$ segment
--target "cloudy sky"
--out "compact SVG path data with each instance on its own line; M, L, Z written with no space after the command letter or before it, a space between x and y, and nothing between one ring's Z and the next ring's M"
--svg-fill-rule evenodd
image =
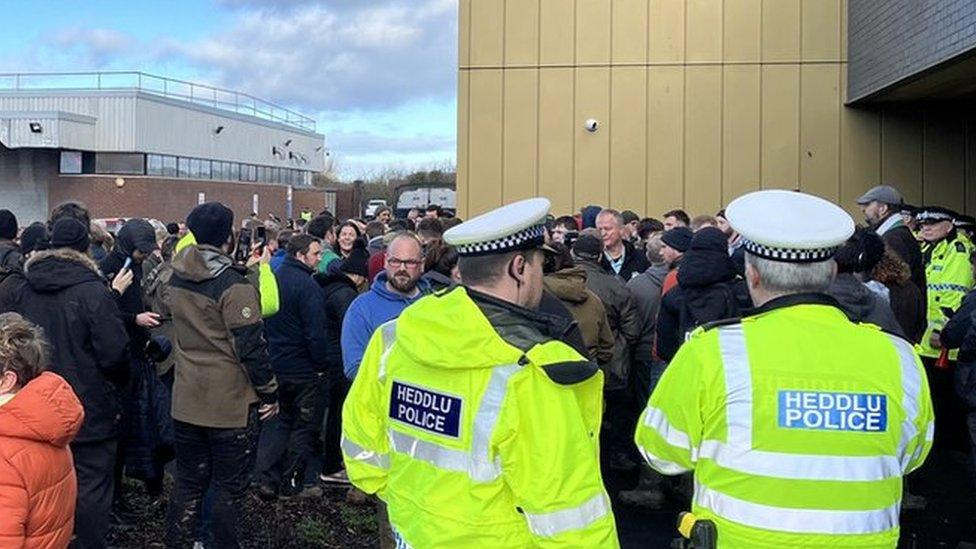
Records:
M335 156L337 167L344 177L354 177L388 167L411 168L453 163L455 157L457 0L168 0L164 2L144 0L82 2L78 0L0 0L5 25L0 37L0 72L40 71L136 70L239 90L297 110L315 118Z

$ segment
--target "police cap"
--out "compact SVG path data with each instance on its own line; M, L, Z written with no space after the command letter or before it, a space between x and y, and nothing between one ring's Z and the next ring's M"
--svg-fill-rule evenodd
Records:
M549 200L544 198L532 198L506 205L471 219L446 231L443 236L444 241L455 247L461 256L474 256L504 253L543 247L545 242L545 226L551 205Z
M839 247L854 233L855 225L851 216L838 206L819 197L799 192L783 190L764 190L744 195L732 201L726 209L726 218L733 229L741 235L745 250L750 254L770 260L795 263L811 263L830 259Z
M953 221L959 217L959 214L947 208L939 206L922 206L916 211L915 218L921 223L936 223L942 221Z

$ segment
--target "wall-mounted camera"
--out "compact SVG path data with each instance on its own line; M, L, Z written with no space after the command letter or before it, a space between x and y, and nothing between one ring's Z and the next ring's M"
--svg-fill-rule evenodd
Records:
M595 119L591 118L584 121L584 127L587 131L591 133L595 133L599 128L599 122Z

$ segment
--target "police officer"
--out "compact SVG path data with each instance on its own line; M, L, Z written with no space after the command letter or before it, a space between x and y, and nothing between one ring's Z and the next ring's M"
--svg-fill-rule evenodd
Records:
M462 285L422 299L404 311L399 319L381 326L372 337L343 409L342 448L349 478L360 490L377 494L387 505L396 543L402 547L618 547L613 514L600 475L598 452L603 378L599 368L558 339L571 323L533 311L541 299L545 222L550 206L548 199L529 199L497 209L445 232L444 240L458 249Z
M796 192L770 190L748 194L732 202L726 210L727 220L744 241L747 285L757 310L746 318L715 323L695 331L667 368L639 421L635 439L648 464L665 475L694 471L693 513L716 524L719 547L766 548L795 547L895 547L899 537L899 515L903 476L922 464L931 446L933 415L925 375L911 344L874 326L851 323L834 300L824 293L837 271L831 255L854 231L854 221L839 207L819 198Z
M974 248L972 243L957 230L954 222L959 216L954 212L942 207L930 206L919 209L916 215L923 241L922 252L926 270L927 292L927 328L919 347L919 355L932 359L939 358L941 351L940 332L947 320L947 312L958 309L964 297L974 285L974 279L969 257ZM950 360L956 360L956 351L949 355Z

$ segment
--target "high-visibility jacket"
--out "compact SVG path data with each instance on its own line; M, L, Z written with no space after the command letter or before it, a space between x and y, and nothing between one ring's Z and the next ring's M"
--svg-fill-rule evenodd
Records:
M896 547L903 476L921 465L931 448L934 421L927 380L919 359L910 343L870 325L852 324L830 297L811 294L775 299L746 319L694 332L669 365L640 418L634 440L650 465L666 475L694 471L693 513L716 522L720 548L849 547Z
M522 349L503 339L463 287L423 298L373 334L343 408L341 446L349 479L363 491L377 494L387 505L391 524L399 545L422 549L434 547L618 547L614 519L599 470L598 445L602 400L602 373L563 342L542 337L516 318L511 324L522 343Z
M926 243L921 247L925 264L927 291L927 327L922 339L916 348L921 356L936 358L942 350L931 346L930 339L934 331L940 331L948 319L942 309L947 308L954 311L959 308L964 297L975 286L970 255L975 249L970 240L961 233L953 231L948 237L935 243ZM951 351L949 357L955 361L958 351Z

